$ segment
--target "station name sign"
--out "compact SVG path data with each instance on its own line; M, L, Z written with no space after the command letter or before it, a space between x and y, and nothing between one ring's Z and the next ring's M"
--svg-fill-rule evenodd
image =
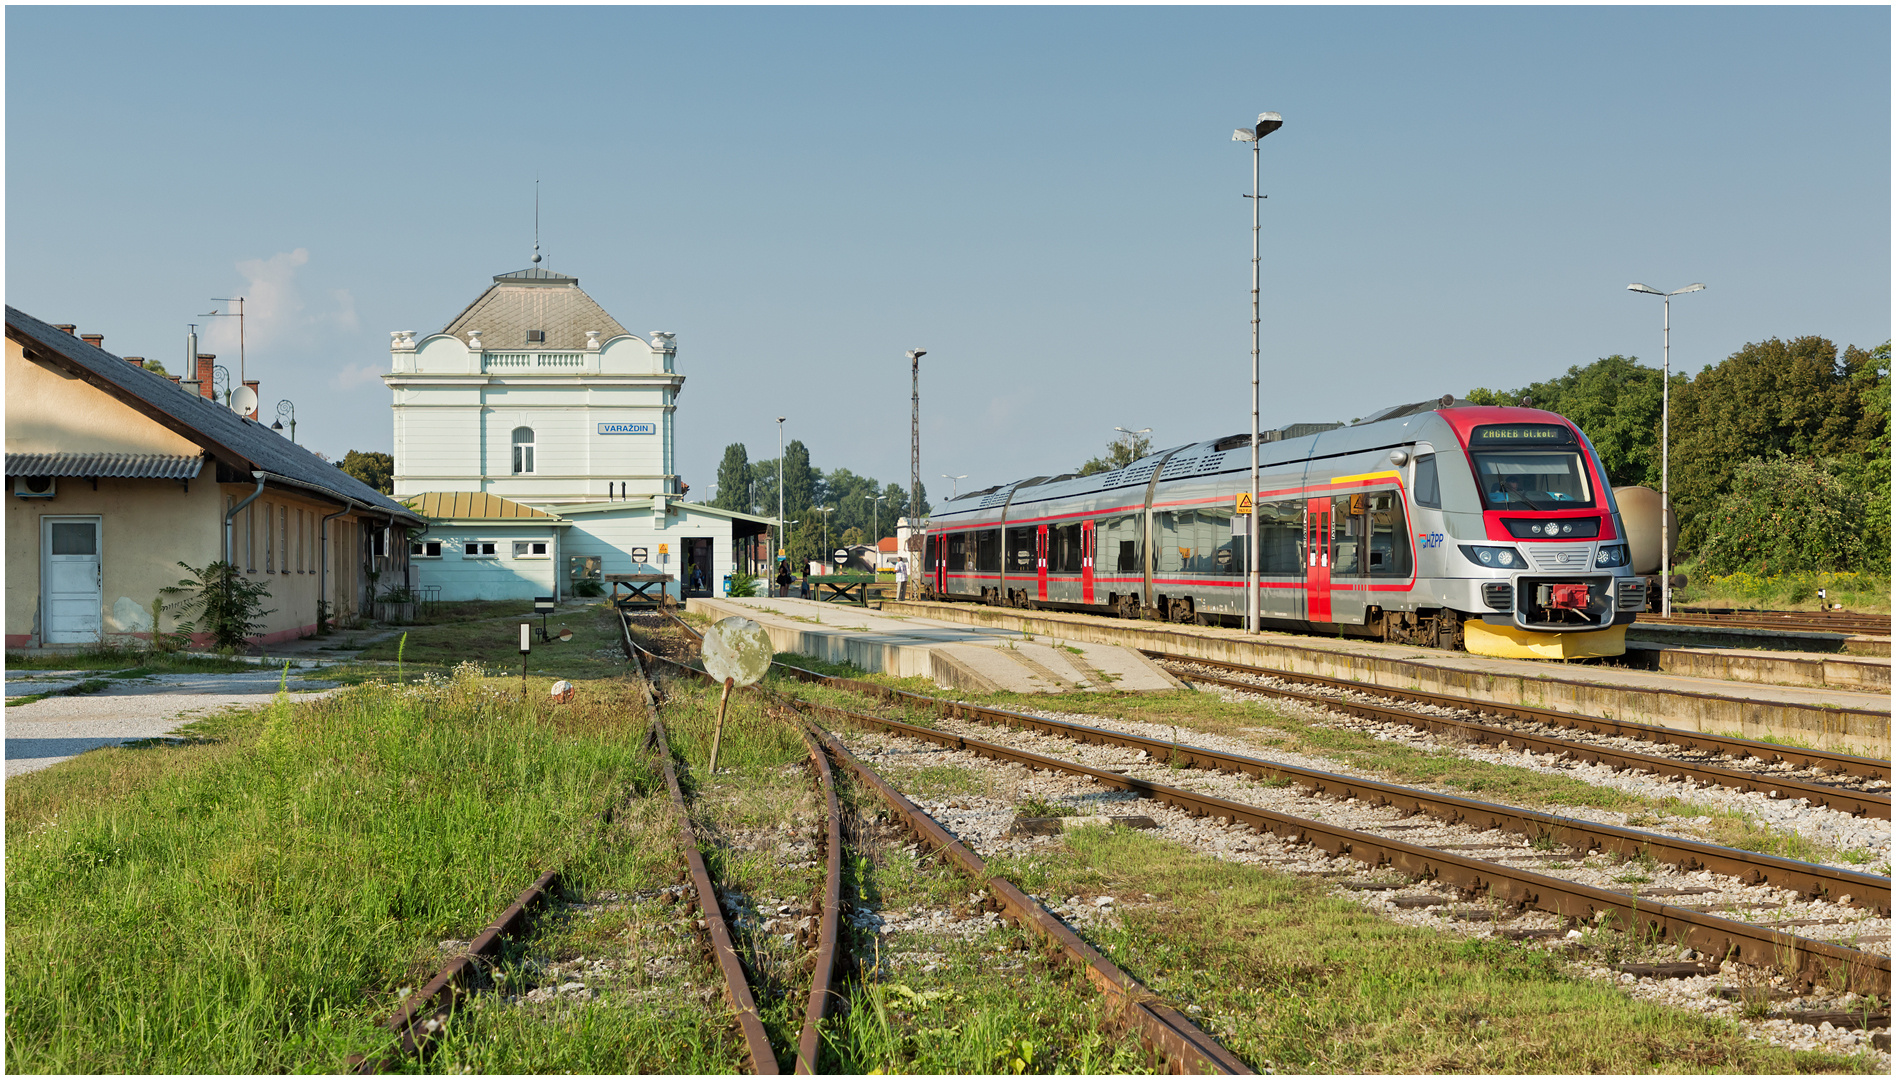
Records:
M597 426L598 435L650 435L658 433L656 423L631 422L599 422Z
M1469 446L1546 445L1566 445L1574 442L1570 429L1563 426L1550 424L1498 424L1478 426L1472 430L1469 441Z

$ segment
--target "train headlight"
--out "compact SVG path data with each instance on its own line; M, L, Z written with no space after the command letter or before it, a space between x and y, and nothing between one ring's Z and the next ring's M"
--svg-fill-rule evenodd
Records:
M1608 568L1625 566L1629 564L1629 546L1624 544L1601 545L1596 560L1596 568Z
M1513 547L1504 547L1459 545L1461 551L1469 559L1483 566L1504 569L1512 569L1526 566L1524 557Z

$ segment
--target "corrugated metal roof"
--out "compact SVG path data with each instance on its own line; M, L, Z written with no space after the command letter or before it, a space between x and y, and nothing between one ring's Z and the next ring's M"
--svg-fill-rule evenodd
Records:
M522 519L559 520L555 515L485 492L427 492L408 498L404 503L427 518L434 520L495 520Z
M312 490L338 500L347 499L411 521L419 521L412 511L253 419L243 417L223 405L180 388L165 377L135 365L8 305L6 312L7 338L17 341L32 360L65 369L199 445L233 468L266 472L287 484Z
M537 269L496 276L495 282L442 331L463 340L471 329L480 331L483 348L490 350L582 350L587 344L586 331L598 331L600 343L629 332L578 286L578 279ZM527 342L527 331L545 331L545 342Z
M201 455L178 455L111 453L69 453L6 453L6 476L11 477L22 476L143 478L186 480L197 478L205 460Z

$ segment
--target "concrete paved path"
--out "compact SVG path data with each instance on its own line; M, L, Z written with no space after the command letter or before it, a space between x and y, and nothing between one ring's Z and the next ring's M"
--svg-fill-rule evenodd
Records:
M5 710L6 777L11 777L51 766L91 749L172 734L192 720L228 707L260 707L272 701L281 680L281 669L229 674L180 674L119 681L97 694L51 697ZM92 672L9 672L6 684L7 697L46 692L98 675ZM288 689L298 701L328 693L334 686L292 678ZM56 678L21 678L30 675Z

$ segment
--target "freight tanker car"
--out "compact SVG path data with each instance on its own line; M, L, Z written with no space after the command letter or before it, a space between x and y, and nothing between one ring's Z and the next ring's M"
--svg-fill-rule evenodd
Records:
M958 496L930 520L924 549L924 587L937 598L1213 625L1243 626L1254 507L1261 621L1265 627L1452 648L1493 656L1566 658L1623 654L1625 627L1645 605L1645 582L1632 572L1624 525L1598 457L1583 433L1561 415L1525 408L1467 406L1448 400L1392 408L1353 425L1298 425L1261 436L1258 489L1249 501L1250 433L1167 449L1110 472L1025 479Z

